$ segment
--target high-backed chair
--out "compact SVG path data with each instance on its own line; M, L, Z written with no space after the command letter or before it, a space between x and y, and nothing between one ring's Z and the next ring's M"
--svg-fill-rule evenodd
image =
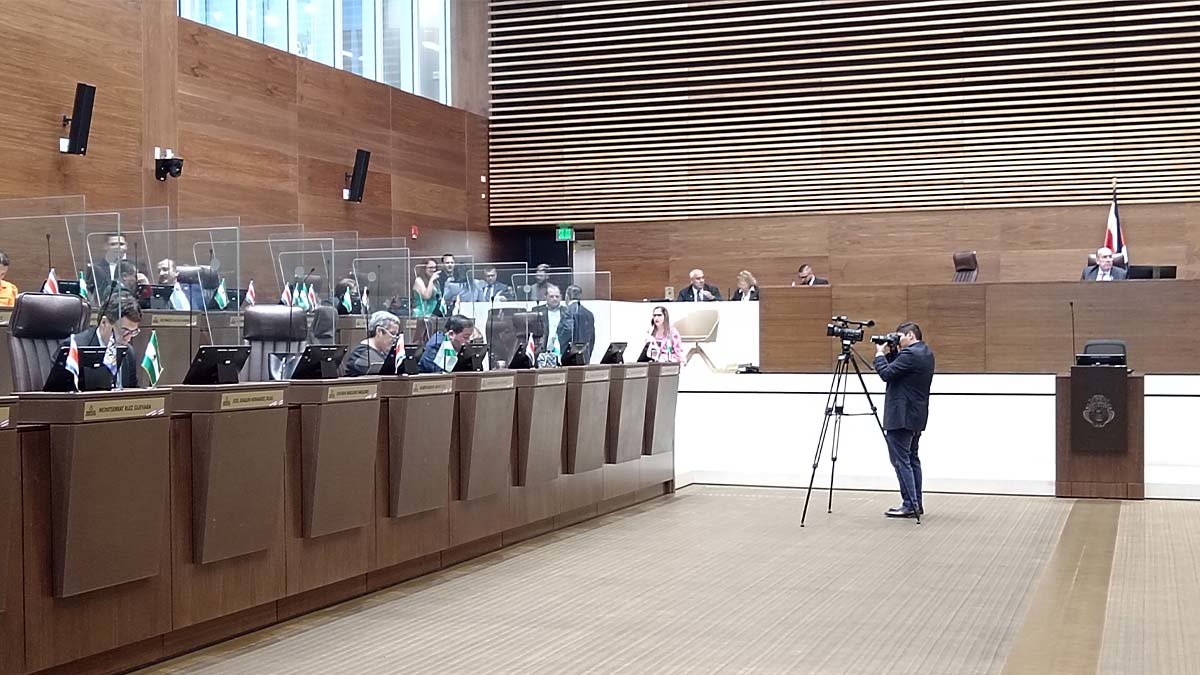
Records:
M968 283L977 281L978 269L978 263L976 251L960 251L953 254L955 269L954 282Z
M1127 345L1123 340L1111 339L1097 339L1087 341L1084 347L1083 353L1088 354L1116 354L1127 355Z
M1124 269L1128 269L1128 261L1125 252L1115 253L1113 265ZM1088 254L1088 260L1087 267L1093 267L1098 266L1098 263L1095 252Z
M333 306L323 305L313 309L313 317L309 340L312 344L323 345L331 345L335 343L335 329L337 317L337 311Z
M271 354L297 354L302 352L306 346L307 325L304 309L294 306L272 305L251 305L243 310L243 337L252 350L240 375L241 381L267 381L271 379Z
M683 317L675 321L674 326L679 333L682 343L692 343L692 347L683 358L682 362L685 366L694 355L699 355L711 371L716 369L714 364L702 348L702 343L716 342L719 323L719 313L715 310L697 310L689 313Z
M10 320L10 352L13 392L41 391L60 347L61 342L84 328L90 315L90 308L79 296L66 294L49 294L26 292L17 297Z

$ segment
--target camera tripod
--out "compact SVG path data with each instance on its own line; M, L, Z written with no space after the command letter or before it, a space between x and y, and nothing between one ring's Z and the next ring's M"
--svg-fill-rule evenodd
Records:
M875 420L886 444L886 435L881 421L864 379L859 363L861 360L871 370L865 359L854 350L852 341L844 338L841 341L841 353L837 356L832 379L826 402L824 419L812 464L812 471L806 494L800 525L804 527L805 522L816 474L825 445L829 441L831 462L828 513L832 513L832 500L834 485L834 478L838 456L842 418L848 416L862 416L870 414ZM845 413L845 404L851 367L858 380L870 408L870 413ZM920 519L918 514L916 523L920 524Z

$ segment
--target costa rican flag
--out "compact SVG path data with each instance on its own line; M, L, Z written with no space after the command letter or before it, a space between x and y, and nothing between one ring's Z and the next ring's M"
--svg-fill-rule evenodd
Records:
M254 287L254 282L251 278L247 287L245 295L245 302L249 305L254 305L256 301L256 297Z
M66 370L72 374L74 381L76 391L79 391L79 378L81 369L79 349L74 335L71 335L65 366Z
M1128 249L1125 244L1124 234L1120 224L1118 206L1117 194L1114 184L1114 188L1110 210L1108 217L1104 246L1112 251L1115 257L1121 255L1127 264L1130 259Z
M45 281L42 288L42 293L53 294L59 294L59 289L54 268L51 268Z

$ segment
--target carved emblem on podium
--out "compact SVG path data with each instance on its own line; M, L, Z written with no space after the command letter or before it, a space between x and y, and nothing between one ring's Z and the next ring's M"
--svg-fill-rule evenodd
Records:
M1093 427L1099 429L1105 427L1115 419L1116 414L1110 399L1102 394L1097 394L1090 397L1083 412L1084 419Z

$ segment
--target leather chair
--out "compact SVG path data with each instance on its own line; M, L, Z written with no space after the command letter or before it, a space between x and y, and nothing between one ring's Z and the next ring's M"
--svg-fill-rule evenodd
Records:
M10 320L10 334L9 339L13 392L41 391L62 341L83 330L87 325L90 314L90 306L77 295L25 292L17 297Z
M241 381L271 381L271 354L298 354L304 351L306 344L307 323L304 310L295 306L271 305L251 305L243 310L243 335L247 344L251 346L250 355L240 374Z
M955 268L955 273L953 281L957 283L969 283L977 281L978 269L978 263L976 251L962 251L953 253L953 257Z
M323 305L313 309L313 319L309 337L310 343L318 345L331 345L335 343L335 329L337 317L337 310L331 306Z
M1088 354L1116 354L1127 355L1127 345L1123 340L1109 339L1088 340L1084 348L1083 353Z
M1114 254L1114 266L1120 267L1124 269L1128 269L1128 261L1124 252ZM1094 252L1088 255L1087 267L1094 267L1098 266L1098 261Z

